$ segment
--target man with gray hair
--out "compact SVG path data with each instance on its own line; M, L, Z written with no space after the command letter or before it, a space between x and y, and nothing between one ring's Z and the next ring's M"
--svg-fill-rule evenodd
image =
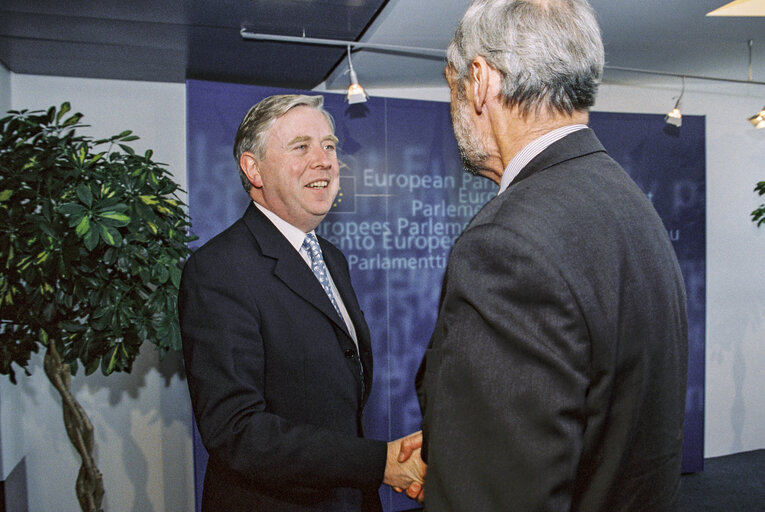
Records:
M322 96L282 95L267 97L250 109L236 133L234 152L245 189L252 201L241 219L198 249L185 264L179 295L179 309L185 364L192 404L201 438L209 454L201 506L204 512L294 511L356 512L382 509L377 491L382 482L402 490L421 483L424 466L419 456L420 432L404 438L414 455L398 462L402 440L387 442L363 438L362 416L372 383L372 356L370 334L351 284L347 262L341 251L313 232L331 208L340 184L333 119L323 108Z
M445 74L450 89L453 126L466 171L495 181L499 194L483 207L456 241L448 262L437 323L416 381L423 414L423 457L428 463L424 502L428 511L670 511L675 506L679 487L687 363L686 297L680 269L667 232L649 200L604 149L587 124L604 64L604 50L594 13L585 0L476 0L469 6L448 49Z

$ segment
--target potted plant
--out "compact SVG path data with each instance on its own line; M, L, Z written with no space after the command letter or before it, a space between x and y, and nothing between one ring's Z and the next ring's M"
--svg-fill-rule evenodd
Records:
M76 133L83 114L70 112L69 103L43 111L12 111L0 121L0 341L0 373L8 375L15 384L17 368L29 375L28 366L32 352L44 351L44 371L61 397L65 429L82 460L75 491L83 511L100 511L104 490L101 476L93 456L93 424L70 390L70 378L81 368L87 376L98 369L105 375L121 371L129 372L145 340L157 346L160 356L181 346L176 300L183 261L188 254L187 243L191 241L189 217L177 195L179 188L163 165L153 161L151 149L140 156L126 143L138 139L130 130L99 141Z

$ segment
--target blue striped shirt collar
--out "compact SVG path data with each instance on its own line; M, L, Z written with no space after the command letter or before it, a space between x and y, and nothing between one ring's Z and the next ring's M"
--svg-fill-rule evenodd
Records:
M555 129L545 134L528 144L519 152L513 157L504 170L500 183L498 194L506 190L515 178L531 160L552 144L569 134L579 130L588 128L583 124L574 124Z

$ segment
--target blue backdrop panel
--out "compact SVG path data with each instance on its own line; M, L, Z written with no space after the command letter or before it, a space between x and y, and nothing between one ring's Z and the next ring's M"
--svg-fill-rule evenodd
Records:
M481 206L496 193L496 186L484 179L470 177L462 171L450 123L448 103L372 98L367 103L347 106L342 95L324 93L325 105L335 118L339 140L340 192L332 210L316 231L342 249L348 259L354 285L371 330L375 361L373 392L364 418L367 436L388 441L419 429L421 419L412 380L434 325L442 279L449 250L455 238ZM664 134L661 116L593 113L592 124L611 154L623 164L653 201L665 222L678 252L689 289L693 347L691 363L693 383L689 401L684 466L688 470L701 469L703 442L704 244L704 119L685 116L681 134ZM187 82L188 189L190 210L198 247L240 217L249 201L240 184L232 147L237 126L251 105L271 94L312 92L195 81ZM410 509L416 504L384 487L380 491L385 511ZM195 469L198 499L207 457L195 431Z

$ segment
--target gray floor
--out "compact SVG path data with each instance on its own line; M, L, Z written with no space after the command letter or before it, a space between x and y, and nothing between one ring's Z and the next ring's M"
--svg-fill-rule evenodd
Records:
M704 470L697 473L683 475L681 482L681 492L678 510L684 512L765 512L765 449L705 459Z

